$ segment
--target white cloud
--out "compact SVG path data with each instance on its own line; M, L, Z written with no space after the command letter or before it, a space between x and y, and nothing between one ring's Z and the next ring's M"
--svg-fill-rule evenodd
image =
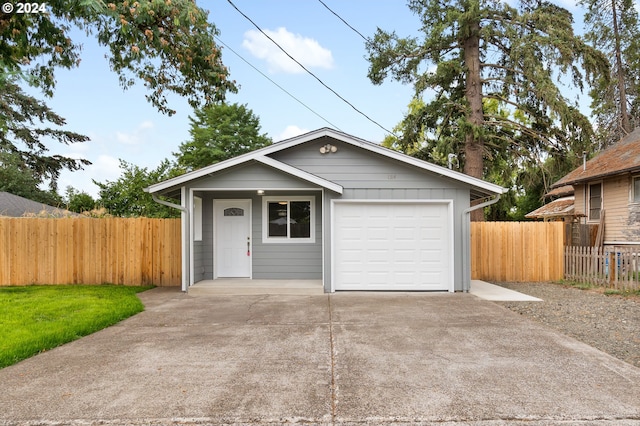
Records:
M320 68L329 69L333 68L333 57L331 51L323 47L314 39L306 38L299 34L294 34L288 31L283 26L274 31L268 30L263 31L275 41L295 59L308 68ZM244 35L243 46L254 56L267 62L270 72L300 73L305 72L302 68L281 51L274 43L257 30L249 30Z
M119 167L120 163L117 158L104 154L99 156L97 160L93 160L91 165L87 166L82 170L71 172L67 170L62 171L58 182L59 192L63 195L67 186L71 186L77 190L86 192L95 199L97 198L99 189L93 182L93 180L103 183L107 181L115 181L120 177L121 171ZM74 153L68 153L67 156L74 158L81 158L81 155Z
M287 126L283 132L282 132L277 136L276 136L274 140L275 142L294 137L309 132L309 130L294 125L291 125Z
M118 142L128 145L136 145L140 144L144 142L144 138L146 131L154 127L153 121L145 120L138 125L133 131L125 133L125 132L116 131L115 137Z

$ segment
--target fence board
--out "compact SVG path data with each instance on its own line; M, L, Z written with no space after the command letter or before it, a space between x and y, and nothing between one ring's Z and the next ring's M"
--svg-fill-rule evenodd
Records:
M0 286L39 284L93 284L110 283L124 285L154 284L160 286L178 286L181 280L181 250L180 239L181 231L179 219L160 219L138 218L134 219L114 218L97 219L91 218L0 218Z
M497 282L519 282L559 280L563 278L565 264L563 251L565 231L562 222L471 222L471 254L472 278Z

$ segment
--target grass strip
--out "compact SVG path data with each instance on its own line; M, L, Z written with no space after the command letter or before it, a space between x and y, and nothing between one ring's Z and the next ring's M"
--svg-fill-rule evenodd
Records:
M139 287L104 285L95 286L77 285L60 286L0 287L0 368L11 365L34 355L95 332L123 320L144 310L143 304L135 294L153 287Z

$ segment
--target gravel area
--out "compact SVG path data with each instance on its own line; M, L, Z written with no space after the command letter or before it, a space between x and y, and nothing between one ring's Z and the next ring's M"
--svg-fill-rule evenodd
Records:
M584 290L560 284L550 283L501 283L497 285L542 299L544 302L497 302L514 311L546 325L564 334L572 337L628 363L640 367L640 297L634 296L605 295L602 289L594 289Z

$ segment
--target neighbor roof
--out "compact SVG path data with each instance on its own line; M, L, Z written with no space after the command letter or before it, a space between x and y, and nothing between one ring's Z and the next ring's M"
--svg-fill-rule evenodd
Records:
M608 176L624 173L631 173L640 171L640 128L638 128L614 145L608 148L586 163L586 167L582 166L574 170L552 185L552 189L565 185L570 185Z
M144 190L151 193L156 193L180 186L188 182L237 165L252 161L256 161L289 173L300 178L341 193L342 189L339 185L290 166L268 157L270 154L290 148L323 137L329 137L364 149L417 167L467 184L473 188L472 195L476 198L508 192L506 188L430 163L420 160L371 142L364 140L330 128L322 128L317 130L272 144L268 146L200 169L150 186Z
M573 216L575 211L574 206L575 199L574 195L569 197L561 198L553 201L525 215L526 218L538 218L542 219L546 218L566 216Z
M557 187L547 192L544 196L546 198L552 198L556 197L559 198L573 195L574 193L574 187L571 185L565 185L563 186Z
M66 216L79 216L78 214L72 213L66 210L35 201L6 192L0 192L0 216L17 217L23 217L27 215L38 215L44 212L49 216L61 217Z

